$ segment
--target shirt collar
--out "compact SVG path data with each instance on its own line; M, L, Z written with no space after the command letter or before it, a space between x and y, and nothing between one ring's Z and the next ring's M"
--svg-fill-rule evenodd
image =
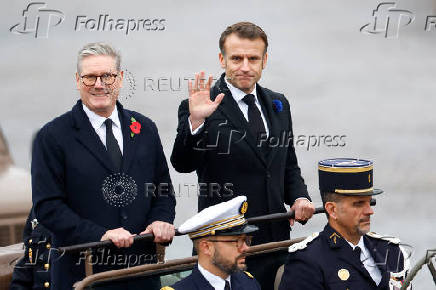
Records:
M363 237L362 235L357 245L355 245L347 240L346 240L348 244L352 247L353 251L356 247L358 247L362 250L360 251L365 251L363 250L367 248L365 247Z
M211 273L205 269L198 263L198 268L200 272L209 283L216 289L224 289L225 285L225 281L228 281L230 284L230 276L228 276L225 280L220 277L215 275Z
M225 77L225 81L232 95L236 102L238 102L242 100L247 94L238 88L234 87L230 82L229 83ZM255 97L256 103L257 101L257 95L256 90L257 84L255 84L255 85L252 92L249 94L253 94Z
M95 130L100 128L103 124L107 118L100 116L94 112L89 109L85 104L81 104L83 105L83 109L88 117L91 124ZM119 120L117 107L116 105L114 109L112 112L111 116L109 117L118 128L121 128L120 120Z

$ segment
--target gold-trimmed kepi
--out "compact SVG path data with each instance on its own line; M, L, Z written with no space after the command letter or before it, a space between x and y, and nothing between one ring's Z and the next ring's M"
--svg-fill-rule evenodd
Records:
M373 162L368 160L349 158L336 158L332 159L328 159L318 162L319 182L320 193L335 193L352 196L367 196L376 195L382 193L382 190L373 188Z
M244 215L248 208L248 204L245 196L238 196L229 201L220 203L218 204L204 209L189 219L178 228L178 231L183 234L188 233L191 239L195 239L207 236L227 235L238 235L247 234L258 230L257 226L248 225L244 217Z

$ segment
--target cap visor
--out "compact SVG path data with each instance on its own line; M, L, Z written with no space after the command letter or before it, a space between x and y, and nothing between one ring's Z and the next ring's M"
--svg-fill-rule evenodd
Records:
M383 190L379 189L374 189L371 191L359 193L336 193L340 195L353 196L370 196L377 195L383 193Z
M231 230L223 232L216 232L216 236L226 236L239 235L248 234L256 231L260 228L256 227L258 226L246 224L244 226L234 230L233 231Z

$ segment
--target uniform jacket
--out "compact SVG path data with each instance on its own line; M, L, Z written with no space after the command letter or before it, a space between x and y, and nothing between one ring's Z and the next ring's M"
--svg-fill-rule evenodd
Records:
M179 123L171 160L174 167L178 172L197 172L200 191L198 206L199 211L210 206L230 199L238 195L246 195L249 206L245 216L250 217L272 213L285 212L284 203L291 204L299 197L309 198L297 161L293 144L292 124L289 103L283 95L257 85L257 92L270 133L270 140L266 146L266 138L256 139L249 130L248 124L232 95L225 82L224 73L211 90L211 97L212 101L220 92L225 94L224 98L214 113L206 119L204 127L199 134L192 135L188 124L189 108L188 99L181 102L178 115ZM253 244L289 239L289 221L259 224L260 229L254 236Z
M331 227L328 224L320 234L311 241L310 239L302 242L298 245L291 246L288 260L285 265L284 271L279 289L282 290L304 290L308 289L315 290L337 290L344 289L355 290L359 289L365 290L378 289L389 290L389 286L390 272L399 272L403 270L404 258L398 244L379 238L375 238L368 235L364 235L364 241L382 275L382 279L379 285L377 286L360 260L359 255L354 254L351 247L346 240Z
M15 265L10 286L10 290L26 290L47 289L46 286L50 286L50 267L51 243L51 233L40 224L37 223L32 209L27 219L23 233L24 255Z
M176 283L170 287L165 287L161 289L163 290L211 290L215 290L212 286L195 266L191 274L191 275ZM259 283L247 272L239 271L231 275L231 289L234 290L245 290L243 289L252 290L261 289Z
M116 171L106 150L83 110L82 102L79 100L73 109L45 125L38 133L34 142L32 160L32 185L34 209L38 221L53 233L53 246L57 247L89 242L99 241L107 230L122 227L134 234L138 234L154 221L173 222L175 214L175 199L173 194L153 192L151 184L171 184L168 168L156 126L150 119L136 112L123 109L122 105L117 102L123 137L123 157L121 173ZM153 243L138 242L126 250L109 249L104 254L99 253L94 261L94 272L146 263L155 262L155 247ZM84 253L62 255L54 258L52 273L54 289L70 289L74 282L84 277ZM142 125L140 133L131 136L132 117ZM133 255L129 260L121 258L117 261L116 256L106 260L104 255Z

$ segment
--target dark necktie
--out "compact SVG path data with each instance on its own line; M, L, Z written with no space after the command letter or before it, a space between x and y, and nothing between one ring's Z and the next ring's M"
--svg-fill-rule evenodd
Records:
M225 280L225 285L224 290L231 290L229 281Z
M356 246L353 251L353 253L358 260L359 261L361 261L361 257L360 259L361 253L361 248L358 246Z
M264 124L259 110L255 103L255 96L252 94L246 94L248 95L244 96L243 100L248 106L248 120L249 126L251 133L255 136L257 141L259 139L261 135L260 134L266 132Z
M106 130L106 147L110 157L117 171L120 171L122 162L122 154L120 150L120 148L112 130L112 120L108 118L108 119L105 120Z

